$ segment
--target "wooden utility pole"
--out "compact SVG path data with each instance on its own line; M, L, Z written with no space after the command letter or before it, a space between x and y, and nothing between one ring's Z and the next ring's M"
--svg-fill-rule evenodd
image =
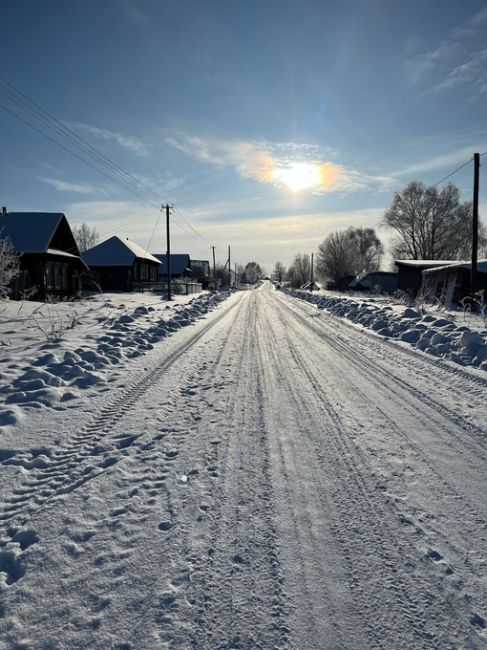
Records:
M167 298L170 302L172 298L171 291L171 270L170 247L170 211L171 207L168 205L166 205L166 231L167 251L166 255L167 267L167 273L168 296Z
M479 153L474 153L473 159L474 163L474 174L473 197L472 220L472 242L471 265L471 291L472 297L477 289L477 268L478 246L478 214L479 192L479 181L480 161L480 157Z
M313 291L314 285L314 253L311 253L311 291Z
M231 288L231 253L230 244L228 247L228 264L229 282L229 288Z
M216 276L216 272L215 253L215 246L212 246L213 262L213 278L214 286L215 290L217 288L216 283L217 285Z
M234 268L234 286L238 285L237 284L237 264L235 261Z

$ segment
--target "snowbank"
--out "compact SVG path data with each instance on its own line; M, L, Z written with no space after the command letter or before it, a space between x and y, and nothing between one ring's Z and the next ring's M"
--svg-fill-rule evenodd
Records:
M43 341L34 346L22 345L17 341L11 346L4 344L1 357L5 368L10 369L8 373L3 373L0 389L0 426L16 425L23 417L25 407L38 408L44 407L61 408L64 403L77 397L82 390L93 386L106 384L110 380L113 367L142 355L153 349L155 345L179 329L190 325L213 309L223 300L229 296L229 292L209 293L201 294L185 302L169 305L161 302L127 308L126 304L109 303L109 314L102 317L97 329L73 325L69 332L64 331L58 336L50 335L48 329ZM8 363L19 357L23 358L21 363ZM15 336L13 330L10 335Z
M422 315L413 308L405 308L399 311L389 306L378 306L364 301L362 302L344 297L325 296L297 290L290 290L288 294L316 305L320 309L325 309L337 316L346 318L385 337L398 339L413 346L420 351L453 361L464 366L473 366L487 371L487 330L474 331L465 325L458 325L452 320L430 314Z

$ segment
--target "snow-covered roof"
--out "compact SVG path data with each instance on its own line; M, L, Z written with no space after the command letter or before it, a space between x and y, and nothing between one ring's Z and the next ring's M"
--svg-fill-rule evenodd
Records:
M471 262L458 262L438 267L431 269L427 269L422 272L425 274L432 273L449 269L459 269L461 268L471 270ZM483 259L478 261L477 266L477 271L481 273L487 273L487 259Z
M24 253L45 253L61 221L65 217L63 213L27 212L8 212L0 215L0 236L5 237L9 237L16 251Z
M72 254L62 250L52 248L48 248L46 252L49 254L66 257L77 259L79 259L79 256L75 255Z
M401 265L415 267L434 267L451 265L457 263L453 260L423 260L405 259L403 260L396 260L393 262L397 265Z
M171 275L177 275L183 273L187 270L191 270L191 263L189 254L170 254L171 271ZM159 270L159 275L163 275L167 274L167 254L155 254L155 255L161 263Z
M127 239L122 239L118 236L114 236L109 239L101 243L82 253L82 257L88 266L96 267L103 266L131 266L136 258L146 260L160 264L158 259L143 249L142 247Z

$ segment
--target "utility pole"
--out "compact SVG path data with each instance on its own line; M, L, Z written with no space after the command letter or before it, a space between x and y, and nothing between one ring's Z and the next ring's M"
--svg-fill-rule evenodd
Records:
M231 287L231 253L230 244L228 247L228 264L229 282L229 290Z
M313 291L314 285L314 253L311 253L311 291Z
M236 287L237 283L237 264L235 261L234 268L235 268L234 275L234 284Z
M215 290L217 288L216 283L217 285L216 278L216 272L215 253L215 246L211 246L212 250L213 258L213 278L214 286Z
M479 181L480 161L480 157L479 153L474 153L473 159L474 163L474 175L473 198L472 230L472 242L471 265L471 292L472 296L476 292L477 286L477 268L478 246L478 214L479 192Z
M165 208L166 210L166 233L167 249L166 258L167 262L168 292L168 301L171 301L172 298L171 293L171 270L170 247L170 213L171 207L167 204Z

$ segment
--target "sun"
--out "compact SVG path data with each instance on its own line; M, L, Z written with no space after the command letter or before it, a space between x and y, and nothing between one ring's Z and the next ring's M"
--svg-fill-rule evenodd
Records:
M322 182L319 165L311 163L296 163L287 167L276 170L275 174L278 180L288 186L291 191L297 192L318 187Z

